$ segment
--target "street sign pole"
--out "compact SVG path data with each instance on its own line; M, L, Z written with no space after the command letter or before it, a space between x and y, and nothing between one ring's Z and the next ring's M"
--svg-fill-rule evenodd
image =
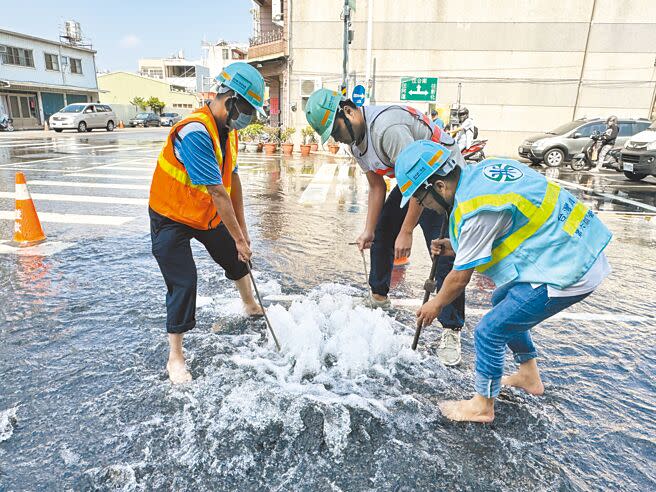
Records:
M343 45L343 66L341 93L345 96L348 92L348 67L349 45L350 10L349 0L344 0L343 17L344 22Z

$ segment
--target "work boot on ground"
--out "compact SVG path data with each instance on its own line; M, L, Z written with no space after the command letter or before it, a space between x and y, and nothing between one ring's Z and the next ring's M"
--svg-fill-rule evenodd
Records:
M363 298L360 303L363 306L372 309L380 308L384 310L387 310L391 308L391 302L389 298L385 298L384 300L378 300L374 298L371 294L369 294Z
M444 365L449 366L453 366L458 365L461 361L461 336L460 331L449 329L444 329L441 338L440 342L436 350L437 355Z

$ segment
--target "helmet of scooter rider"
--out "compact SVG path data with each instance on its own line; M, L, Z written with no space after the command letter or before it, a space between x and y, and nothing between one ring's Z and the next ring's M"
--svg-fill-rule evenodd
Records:
M468 117L469 115L469 111L467 107L463 107L458 110L458 115L461 116Z

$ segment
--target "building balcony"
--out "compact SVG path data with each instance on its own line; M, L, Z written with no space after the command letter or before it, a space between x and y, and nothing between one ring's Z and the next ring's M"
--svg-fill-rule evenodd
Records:
M264 61L280 58L286 56L286 42L281 28L263 33L260 35L249 39L249 46L247 58L247 62Z

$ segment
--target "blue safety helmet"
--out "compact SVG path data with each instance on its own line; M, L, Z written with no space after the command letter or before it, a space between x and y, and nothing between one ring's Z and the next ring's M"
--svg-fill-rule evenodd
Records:
M451 151L441 144L428 140L418 140L407 146L397 157L395 165L395 172L397 183L402 194L401 207L405 206L414 194L427 180L431 176L436 173L442 176L449 174L457 165L455 159L449 159Z
M244 98L248 102L262 115L266 116L263 107L265 92L265 83L263 78L257 69L245 62L235 62L225 67L214 80L221 86L228 87Z

